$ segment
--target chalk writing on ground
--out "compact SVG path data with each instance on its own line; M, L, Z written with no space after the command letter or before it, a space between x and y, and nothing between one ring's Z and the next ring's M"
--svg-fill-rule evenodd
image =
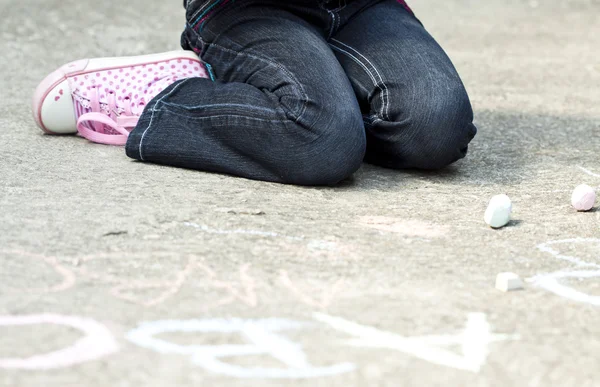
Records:
M51 286L44 288L30 288L26 290L29 293L40 293L44 294L61 292L72 288L76 282L76 278L73 272L64 266L60 264L56 257L32 253L20 250L0 250L0 254L4 255L5 254L11 255L18 259L21 257L27 257L44 263L50 267L53 271L61 277L61 281L53 286ZM13 291L18 291L15 289L10 289Z
M278 318L254 320L234 318L230 319L164 320L144 323L127 334L126 338L137 345L164 354L176 354L189 356L192 362L212 373L241 378L262 378L285 379L312 378L338 375L352 371L357 367L353 363L347 362L321 367L311 365L301 345L283 336L281 332L313 327L313 323ZM518 339L518 335L500 334L492 333L485 314L481 313L469 313L465 329L456 334L436 335L415 337L403 336L322 313L314 313L313 318L339 332L350 335L353 339L344 341L342 345L349 345L361 349L386 349L400 352L437 365L477 373L486 364L490 343ZM194 345L182 345L158 338L155 336L173 332L216 334L239 333L248 344ZM230 364L224 360L236 356L268 355L280 361L286 368L249 367ZM450 347L460 346L462 353L453 352Z
M600 178L600 174L595 173L588 169L581 166L577 166L580 170L587 174L591 176Z
M293 341L284 335L285 332L314 328L317 323L280 318L251 319L231 318L223 319L213 318L194 320L162 320L143 323L126 334L126 339L139 346L163 354L175 354L189 357L192 363L212 373L238 378L298 379L336 376L353 371L358 367L353 363L341 360L337 363L323 366L316 366L311 363L301 344ZM348 345L361 349L383 349L397 351L437 365L454 368L462 371L479 372L486 363L490 343L518 339L517 335L492 333L484 313L469 313L464 330L455 334L447 334L411 337L389 332L323 313L313 313L314 320L344 334L350 335L352 339L341 342L332 342L328 345ZM93 319L55 314L38 314L23 316L0 316L0 326L20 326L49 324L75 328L85 335L66 348L25 358L0 358L0 369L44 370L64 368L99 359L118 352L120 347L106 327ZM209 335L212 341L219 335L239 334L244 340L244 344L196 345L181 345L156 336L173 332ZM263 366L242 366L226 361L236 357L267 355L279 361L283 367ZM457 353L449 349L458 346L463 353Z
M236 300L241 302L245 305L252 308L258 306L258 297L256 292L257 288L266 288L268 286L252 277L249 272L251 265L248 263L241 265L239 272L239 284L235 281L227 281L220 279L216 272L206 265L198 263L198 267L205 273L204 281L202 281L202 285L222 291L226 294L213 303L208 304L203 307L204 310L209 310L219 306L228 305L236 302Z
M36 355L26 358L0 358L0 369L10 369L43 370L64 368L98 359L117 352L120 348L109 330L103 325L92 319L73 316L68 316L53 314L38 314L25 316L0 316L0 326L18 326L51 324L74 328L84 333L84 336L68 347L48 353Z
M323 367L314 366L310 364L305 353L300 345L278 333L307 327L306 323L283 319L272 318L256 320L230 319L180 320L165 320L144 323L127 334L126 338L137 345L165 354L177 354L190 356L193 363L213 373L240 378L303 379L339 375L356 369L353 363L340 363ZM208 333L213 334L238 333L246 340L248 344L198 345L182 345L156 338L156 335L170 332ZM252 355L268 355L280 361L286 368L248 367L236 365L223 361L227 358Z
M361 348L378 348L394 350L407 354L434 364L477 373L486 363L490 343L494 342L519 339L517 335L497 334L492 334L485 313L473 313L469 314L465 329L457 334L453 335L437 335L417 337L408 337L393 333L380 330L376 328L359 324L342 318L315 312L314 318L328 325L336 330L354 336L345 344ZM460 346L463 354L457 354L447 348L456 345Z
M539 274L528 279L534 286L538 286L557 295L575 301L600 306L600 296L593 296L560 282L560 280L567 280L571 278L581 279L600 278L600 264L592 262L588 262L578 257L561 253L558 246L564 245L568 246L579 245L596 246L600 248L600 239L596 238L573 238L546 242L535 246L541 251L552 255L555 259L569 263L572 267L559 270L551 273Z
M128 253L120 252L91 254L77 258L77 266L68 268L55 257L15 250L0 251L0 253L8 254L16 258L27 257L46 264L62 277L59 283L39 288L17 289L7 288L11 293L24 292L35 294L57 293L72 289L79 281L94 281L102 285L108 285L108 293L115 298L144 307L153 307L172 299L185 285L217 290L219 294L215 299L204 303L200 309L204 312L238 302L250 308L256 307L265 299L271 299L274 293L279 294L281 288L304 305L324 311L338 298L344 288L345 280L339 279L330 284L326 283L307 284L300 278L294 278L283 269L278 272L278 276L271 281L262 281L251 273L251 263L241 263L236 278L226 280L199 258L192 255L185 255L177 268L164 272L159 272L154 276L140 275L141 279L129 276L137 271L129 270L127 276L121 276L119 271L112 265L89 265L94 262L114 259L120 262L127 261L129 265L144 265L148 257L156 256L156 253ZM315 287L322 290L315 295Z
M533 284L564 298L578 302L590 304L596 306L600 306L600 296L591 295L567 285L565 282L572 278L580 280L594 278L600 278L600 263L588 262L578 257L561 253L559 246L563 245L591 246L600 248L600 239L596 238L572 238L566 239L549 241L537 245L536 248L541 251L552 255L555 259L569 263L570 267L550 273L539 274L528 279L527 281ZM577 166L578 169L590 176L600 178L600 175L582 166Z
M17 259L23 257L31 258L48 266L61 277L60 282L54 285L42 288L35 287L24 289L15 289L9 288L9 292L25 292L31 294L43 294L63 292L72 289L80 279L93 279L112 286L109 291L111 295L119 299L147 307L158 305L176 294L181 288L194 267L190 257L186 266L175 273L172 279L149 280L145 279L141 281L129 278L122 278L113 274L101 274L84 267L75 267L69 268L60 262L57 257L17 250L0 250L0 254L10 255ZM116 254L104 253L98 253L77 258L78 266L80 262L86 263L94 260L110 258ZM132 292L150 289L160 290L157 296L138 295L132 294ZM139 256L143 258L148 257L151 253Z
M316 250L334 251L338 249L338 246L336 242L332 241L317 239L313 239L302 236L292 236L270 231L239 229L219 229L191 222L184 222L183 226L194 228L205 233L212 234L229 235L233 234L242 235L253 235L271 238L278 238L290 241L306 242L309 249Z
M363 216L358 219L358 224L363 226L381 231L395 233L407 237L432 238L442 238L446 236L449 231L447 227L441 226L431 223L419 220L409 219L402 219L394 217L376 216Z
M73 269L79 277L100 282L100 283L110 285L109 292L115 298L145 307L152 307L160 304L168 300L179 292L195 268L194 256L185 254L185 264L171 272L160 273L155 278L142 276L143 279L131 278L127 276L121 276L112 272L102 273L98 269L87 265L96 261L115 259L120 257L127 258L127 262L138 261L142 265L149 257L158 255L155 253L99 253L87 255L79 258L82 263L81 267ZM106 265L106 268L114 268L114 265ZM122 258L121 262L126 261Z
M289 273L285 270L280 270L280 275L279 280L283 286L289 290L291 294L295 296L299 301L308 306L317 308L325 311L332 303L335 298L342 290L345 283L344 279L337 280L333 285L326 287L322 290L320 300L313 294L317 293L315 288L311 286L311 292L303 292L291 279Z

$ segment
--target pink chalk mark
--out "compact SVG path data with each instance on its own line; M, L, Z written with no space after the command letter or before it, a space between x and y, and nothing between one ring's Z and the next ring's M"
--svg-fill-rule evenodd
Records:
M9 369L44 370L64 368L102 358L118 351L119 347L113 336L105 326L92 319L73 316L67 316L52 314L40 314L25 316L0 316L0 326L19 326L44 324L61 325L74 328L83 332L85 336L77 341L72 345L63 349L39 355L35 355L27 358L0 358L0 368Z
M43 293L56 293L64 291L74 287L76 280L74 273L60 264L56 257L32 253L20 250L6 250L4 251L0 251L0 254L12 255L32 258L43 262L52 268L56 273L62 277L62 281L54 286L46 288L33 288L26 290L32 294L38 292Z
M334 283L331 287L323 290L321 296L321 301L306 294L299 289L290 278L289 273L285 270L281 270L279 279L283 286L287 288L291 293L303 303L311 307L315 307L324 310L330 306L337 295L342 289L345 283L345 279L340 279Z
M163 303L174 295L178 293L195 267L192 256L189 256L186 266L175 274L175 279L168 280L148 281L136 281L109 274L101 274L89 271L84 267L79 268L79 273L83 276L108 284L113 285L108 292L116 298L142 306L149 307ZM127 293L133 291L147 290L148 289L165 289L154 297L140 296ZM103 259L110 258L112 254L100 253L80 257L79 260L84 263L99 259Z
M197 265L207 274L208 286L224 290L229 294L225 297L219 300L214 304L210 305L209 308L212 308L233 303L238 300L250 307L256 307L258 304L258 298L256 293L256 289L260 285L248 274L251 264L245 264L240 267L240 285L235 284L232 282L221 281L217 279L217 275L210 267L200 264Z
M193 270L193 263L190 261L183 270L178 272L174 281L167 281L155 283L132 283L128 282L122 283L110 289L110 294L117 298L134 303L147 307L155 306L164 302L171 297L178 293L189 275ZM128 290L143 290L146 289L165 289L157 296L147 300L139 300L139 298L123 293Z

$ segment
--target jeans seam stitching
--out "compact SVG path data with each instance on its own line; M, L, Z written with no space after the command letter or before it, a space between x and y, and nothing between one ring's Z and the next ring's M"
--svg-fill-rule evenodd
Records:
M282 123L289 122L289 120L273 119L275 120L252 117L245 115L238 115L226 114L212 115L201 117L191 117L187 115L180 114L175 111L168 109L164 109L171 114L181 117L185 117L190 120L195 121L199 121L216 118L230 118L232 117L246 119L256 121L265 122L269 122Z
M172 107L178 107L185 110L190 109L198 109L213 108L219 106L226 106L230 107L240 105L238 106L250 107L250 110L259 111L266 111L270 113L274 113L275 114L279 112L266 108L257 107L253 107L249 105L221 103L190 106L186 105L166 102L162 102L162 105L167 107L171 106Z
M330 10L327 10L332 19L332 23L328 34L327 40L330 40L334 33L336 17L334 12Z
M192 45L192 48L195 53L199 56L201 51L198 47L198 46L203 48L206 44L204 40L200 34L195 30L194 30L189 22L186 21L186 28L184 32L190 32L195 40L195 45Z
M332 10L333 12L337 12L343 10L347 5L347 1L345 0L343 0L343 5L340 4L338 7Z
M386 99L385 112L382 111L382 118L389 120L389 114L390 96L389 89L385 83L381 75L374 64L370 60L357 50L354 48L336 39L332 39L342 45L353 51L358 55L364 59L372 68L378 76L380 80L382 85L385 89Z
M154 117L154 115L157 111L157 107L162 103L162 100L169 96L183 84L187 82L191 78L187 78L178 84L168 93L163 96L157 101L156 101L154 105L151 109L151 116L148 125L142 134L138 148L140 156L141 161L145 161L143 155L142 146L146 135L151 128Z
M381 111L381 115L383 119L387 119L389 122L389 89L383 80L380 74L372 63L363 55L355 49L347 45L336 39L332 39L333 42L339 43L352 50L365 59L376 72L381 82L381 85L378 84L375 76L368 66L362 62L356 57L349 52L343 49L332 44L330 44L332 48L336 49L343 53L347 55L362 67L369 76L373 82L375 86L379 88L381 92L382 107Z
M195 11L193 15L189 17L189 20L194 20L208 5L212 3L210 0L205 2L204 3L198 10Z
M245 56L262 61L274 66L283 72L292 80L294 84L300 91L301 96L303 101L301 110L293 120L297 123L304 113L305 113L308 102L308 97L304 88L295 76L281 65L268 59L247 53L239 52L220 45L215 43L211 43L208 45L214 46L227 52L233 53L237 55ZM293 111L291 115L296 115Z
M333 33L337 32L339 28L341 18L340 17L339 13L334 13L335 16L334 25Z

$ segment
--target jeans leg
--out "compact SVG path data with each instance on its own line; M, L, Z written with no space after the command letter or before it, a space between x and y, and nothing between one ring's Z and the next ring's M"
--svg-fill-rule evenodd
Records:
M367 7L357 14L334 35L330 43L352 83L364 115L367 138L367 153L364 161L391 168L439 169L466 156L469 143L478 131L473 124L473 113L467 92L456 70L447 55L413 15L398 0L383 0Z
M360 110L350 82L325 41L304 21L291 13L273 9L265 10L255 6L245 9L236 5L236 9L219 15L205 27L200 58L210 64L216 79L192 78L177 82L157 96L147 107L129 138L126 148L127 155L139 160L206 171L225 173L252 179L303 185L330 185L346 178L359 168L364 156L366 142Z

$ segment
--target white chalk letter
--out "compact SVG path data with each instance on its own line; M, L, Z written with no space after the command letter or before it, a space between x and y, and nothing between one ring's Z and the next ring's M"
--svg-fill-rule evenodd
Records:
M19 326L44 324L61 325L74 328L83 332L86 335L67 348L44 354L32 356L27 358L8 358L0 359L0 368L11 369L44 370L62 368L98 359L118 351L119 347L109 330L104 326L96 321L91 319L72 316L66 316L51 314L39 314L41 315L18 316L0 316L0 326Z
M481 313L470 313L464 331L456 335L448 335L413 337L406 337L393 333L382 331L375 328L358 324L341 318L319 313L315 313L313 318L327 324L338 331L344 332L356 338L346 342L350 345L365 348L383 348L395 350L435 364L477 373L486 362L488 351L488 343L516 338L515 336L494 334L490 333L490 327L485 315ZM462 355L456 353L444 348L459 345L462 349Z
M172 353L191 356L193 362L208 371L219 374L240 378L257 378L290 379L312 378L337 375L354 370L355 366L350 363L341 363L326 367L314 367L309 363L305 354L300 345L276 333L277 332L301 328L307 324L285 319L266 319L254 320L232 319L206 319L204 320L167 320L148 322L129 332L126 337L130 341L142 347L166 354ZM156 335L169 332L206 333L210 334L229 333L239 333L249 344L234 345L181 345L156 338ZM284 364L288 368L245 367L231 364L221 360L225 358L251 355L269 355Z

